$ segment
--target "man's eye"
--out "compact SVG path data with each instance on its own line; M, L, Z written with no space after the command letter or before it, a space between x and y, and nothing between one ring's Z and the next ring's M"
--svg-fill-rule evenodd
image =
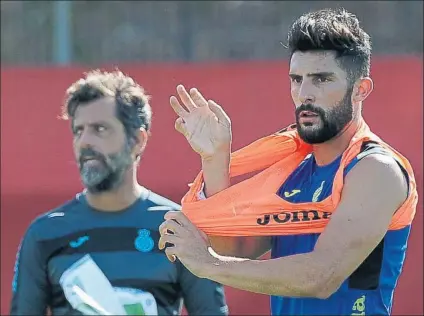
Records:
M82 128L76 128L73 130L73 134L76 136L79 136L82 132Z
M330 80L326 77L319 77L317 78L318 82L320 82L321 83L329 81Z
M102 132L106 131L106 127L100 125L95 127L96 132Z

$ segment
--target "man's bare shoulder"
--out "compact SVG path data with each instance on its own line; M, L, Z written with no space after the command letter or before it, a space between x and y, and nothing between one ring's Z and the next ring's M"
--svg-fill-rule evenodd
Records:
M362 195L366 192L372 195L377 195L385 198L400 206L404 202L407 197L408 191L408 182L407 175L398 163L392 156L377 153L375 154L371 154L365 157L355 165L346 177L346 182L343 190L352 193L354 197L355 193L362 193Z
M371 176L378 176L377 181L381 182L384 180L394 180L398 184L402 184L407 185L407 180L403 171L401 167L398 163L393 156L383 154L379 153L374 153L367 156L362 159L357 164L352 170L355 174L355 169L357 169L356 172L359 175L367 179Z

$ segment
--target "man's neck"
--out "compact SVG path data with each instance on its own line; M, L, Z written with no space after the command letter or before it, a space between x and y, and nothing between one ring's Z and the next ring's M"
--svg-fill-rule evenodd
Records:
M324 166L329 164L342 154L347 148L351 140L356 132L359 125L359 119L354 119L338 136L326 142L321 144L313 145L313 151L316 162L318 166Z
M120 187L115 190L107 192L95 194L91 193L87 190L86 195L87 201L89 205L97 210L108 212L114 212L123 210L127 208L132 205L135 201L141 197L145 189L141 186L134 179L134 181L123 183Z

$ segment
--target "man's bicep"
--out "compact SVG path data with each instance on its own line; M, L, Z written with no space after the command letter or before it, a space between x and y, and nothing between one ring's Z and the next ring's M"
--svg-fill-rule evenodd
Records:
M228 315L228 309L223 286L213 281L207 279L199 278L194 275L183 266L180 264L180 274L179 278L180 284L183 294L185 308L187 309L188 315Z
M10 315L45 315L47 307L48 295L49 288L44 265L42 261L41 251L33 233L30 229L25 235L21 242L17 253L14 271L14 275L12 287L12 298L10 310Z
M380 243L386 234L393 215L407 197L407 184L404 176L400 168L392 158L379 155L365 157L351 171L346 178L341 201L325 230L318 240L314 250L326 263L333 274L331 282L339 284L352 274Z

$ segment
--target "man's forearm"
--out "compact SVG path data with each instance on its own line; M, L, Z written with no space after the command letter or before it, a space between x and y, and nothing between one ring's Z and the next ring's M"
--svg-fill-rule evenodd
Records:
M331 270L324 266L315 260L313 253L301 254L282 258L267 260L247 260L220 256L211 251L212 254L218 259L216 263L207 270L205 277L221 284L243 290L268 295L298 297L316 297L321 298L326 297L330 294L331 290L326 284L327 277L331 275Z
M204 182L204 187L203 192L207 198L219 192L224 190L230 186L229 166L230 162L230 150L228 147L228 150L220 152L208 159L202 159L202 167ZM212 245L220 254L228 256L234 255L243 256L244 254L240 246L240 238L234 237L209 236L209 240Z
M230 149L223 151L216 154L215 156L208 159L202 159L202 167L205 187L204 190L207 197L209 197L229 187L230 185L230 177L229 173L230 163Z
M258 238L234 237L209 236L209 239L214 249L222 255L227 256L237 256L251 258L256 258L269 250L270 246L270 242L269 238L263 237ZM204 181L204 193L207 198L223 190L227 189L231 185L230 176L230 148L227 149L220 152L211 159L202 160L202 166Z

